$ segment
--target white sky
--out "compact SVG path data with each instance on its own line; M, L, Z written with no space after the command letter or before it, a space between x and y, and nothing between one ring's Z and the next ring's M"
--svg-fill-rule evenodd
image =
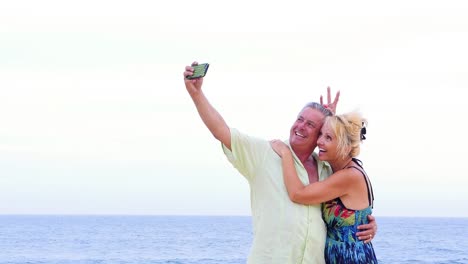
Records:
M372 180L376 197L374 214L378 216L468 216L468 175L465 162L468 145L466 138L468 66L468 7L465 1L335 1L329 3L306 1L187 1L1 1L0 16L0 214L205 214L250 215L249 186L224 157L219 144L202 124L184 87L182 73L185 66L195 60L211 63L204 85L206 95L230 125L254 136L285 139L298 112L306 102L318 99L328 85L342 92L338 113L358 108L369 120L368 135L360 156Z

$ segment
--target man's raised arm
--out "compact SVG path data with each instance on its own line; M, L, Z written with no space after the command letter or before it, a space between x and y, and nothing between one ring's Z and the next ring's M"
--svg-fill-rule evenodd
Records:
M230 130L227 124L222 117L218 112L210 103L204 94L201 88L203 83L203 78L193 79L188 79L185 77L192 75L194 70L192 66L199 64L195 62L190 66L186 66L184 73L184 80L186 88L193 101L202 120L206 126L210 131L216 139L217 139L229 149L231 150L231 137Z

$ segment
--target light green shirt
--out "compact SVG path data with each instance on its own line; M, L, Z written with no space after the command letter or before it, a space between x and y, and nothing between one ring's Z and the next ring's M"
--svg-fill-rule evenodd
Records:
M223 145L223 151L231 163L247 180L250 186L251 205L253 226L253 240L251 249L248 259L248 264L307 264L324 263L324 251L326 235L326 227L322 219L320 205L307 206L293 203L289 198L283 179L281 160L271 147L269 141L248 136L231 127L231 151ZM303 165L293 152L296 169L299 177L304 184L309 184L308 175ZM319 161L314 153L314 157L317 161L320 181L326 178L331 174L331 169L327 163Z

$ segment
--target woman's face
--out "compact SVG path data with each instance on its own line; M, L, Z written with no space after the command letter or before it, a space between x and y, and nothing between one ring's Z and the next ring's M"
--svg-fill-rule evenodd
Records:
M323 161L329 161L336 160L338 155L337 151L337 147L338 143L336 139L336 137L333 131L328 123L327 123L322 126L317 143L317 145L319 149L319 159Z

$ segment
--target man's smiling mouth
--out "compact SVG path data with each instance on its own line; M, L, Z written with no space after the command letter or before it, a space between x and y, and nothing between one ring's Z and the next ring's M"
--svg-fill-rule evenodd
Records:
M301 137L301 138L305 138L306 137L298 132L295 132L295 135Z

